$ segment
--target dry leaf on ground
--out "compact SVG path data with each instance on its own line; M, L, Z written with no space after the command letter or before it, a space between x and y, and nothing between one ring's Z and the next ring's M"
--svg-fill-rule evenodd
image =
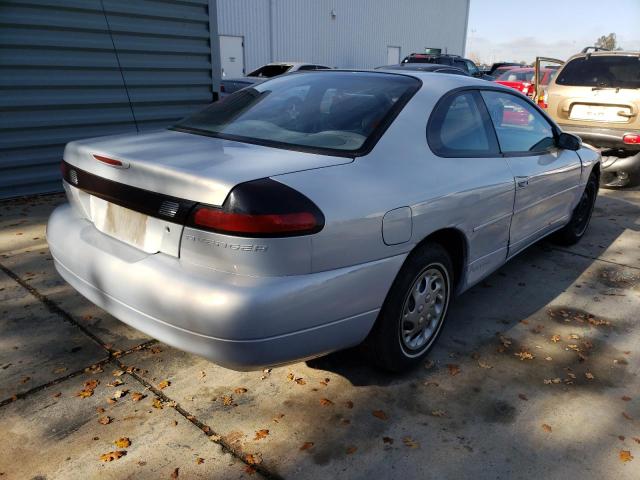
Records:
M419 448L420 446L420 444L410 437L406 436L408 437L404 437L403 440L404 445L410 448Z
M387 420L388 418L385 412L381 410L376 410L372 412L372 415L379 419L383 420Z
M561 339L560 335L554 334L556 335L551 336L550 339L553 343L556 343L560 341Z
M145 398L147 396L139 392L134 392L131 397L132 399L132 401L137 402Z
M443 410L433 410L432 412L431 410L431 415L435 417L439 417L442 418L447 416L447 412Z
M330 400L326 398L321 398L320 400L320 404L324 406L334 405L332 404L334 403Z
M447 364L447 368L451 376L454 376L460 373L461 370L459 366L455 364Z
M130 446L131 444L130 439L127 437L122 437L114 442L115 445L119 448L126 448Z
M633 460L635 458L634 457L629 450L621 450L619 453L619 457L622 462L628 462Z
M314 442L304 442L302 446L301 446L299 450L302 451L308 450L312 448L314 446Z
M234 392L239 395L246 393L247 393L248 389L244 387L239 387L235 388Z
M201 465L199 464L203 464L205 460L201 457L197 457L196 460L196 464Z
M585 375L586 378L590 380L593 380L595 378L593 374L590 372L586 372Z
M107 416L103 416L98 419L98 423L105 425L109 424L111 421L111 417Z
M551 426L547 424L543 424L542 427L544 431L550 433L552 432L552 428Z
M357 451L357 447L355 446L350 446L346 448L346 454L349 455L355 453Z
M157 386L157 388L161 390L166 388L170 386L171 384L172 383L168 380L162 380Z
M266 438L269 434L269 430L267 429L256 430L254 440L260 440Z
M126 455L126 451L121 450L119 451L114 451L103 454L100 457L100 461L105 462L110 462L114 460L116 460Z
M244 458L246 463L251 464L249 465L254 465L262 463L262 455L259 453L255 453L251 454L246 454Z
M520 352L514 354L514 355L520 357L518 358L522 361L527 360L532 360L536 357L534 355L527 351L522 351Z

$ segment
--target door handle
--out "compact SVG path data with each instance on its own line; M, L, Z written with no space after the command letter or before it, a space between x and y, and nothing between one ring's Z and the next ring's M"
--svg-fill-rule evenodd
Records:
M528 186L529 182L529 177L521 176L517 176L516 178L515 176L517 186L520 188L524 188Z

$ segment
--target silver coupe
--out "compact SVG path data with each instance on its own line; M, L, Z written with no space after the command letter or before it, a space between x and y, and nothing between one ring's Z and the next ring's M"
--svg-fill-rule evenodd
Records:
M241 90L162 131L71 142L66 146L62 168L68 203L55 209L48 222L47 237L57 270L81 294L122 321L166 343L234 369L247 370L310 358L365 342L364 351L381 367L394 371L408 369L425 357L441 332L452 297L468 289L531 244L548 235L565 245L577 242L587 229L598 191L600 155L565 132L526 97L512 89L465 76L415 71L382 70L293 73Z

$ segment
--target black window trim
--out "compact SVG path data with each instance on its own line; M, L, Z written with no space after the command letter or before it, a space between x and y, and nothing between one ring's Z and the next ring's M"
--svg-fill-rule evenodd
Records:
M522 99L536 110L550 124L556 143L561 130L557 124L552 120L548 114L541 109L528 97L516 91L511 91L505 88L490 85L486 86L475 86L465 86L456 88L449 91L442 96L434 106L430 114L426 130L427 142L432 153L439 157L446 158L486 158L501 157L503 158L533 156L546 154L552 152L552 149L547 149L540 151L533 152L529 151L523 152L502 152L493 121L490 116L488 109L481 94L482 91L493 91L513 96ZM438 108L448 98L466 91L473 91L477 92L481 104L480 109L484 119L485 114L491 126L491 130L498 147L497 152L489 154L477 155L453 155L438 153L434 150L429 140L434 114Z
M169 130L250 144L276 148L293 151L354 159L369 154L406 105L423 86L423 82L419 77L408 74L385 72L366 71L363 73L381 75L392 75L409 78L414 81L414 85L407 88L406 92L399 98L376 127L359 149L355 150L346 150L290 144L285 142L274 141L221 133L216 133L201 129L181 127L176 125L168 127ZM296 71L286 75L330 75L336 72L362 72L355 70L344 70L330 69L312 72L306 71Z

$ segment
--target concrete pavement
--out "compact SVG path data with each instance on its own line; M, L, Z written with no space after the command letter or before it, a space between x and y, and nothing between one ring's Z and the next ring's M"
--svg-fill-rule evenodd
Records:
M559 248L542 241L456 300L441 338L425 367L401 376L382 374L366 365L357 349L264 372L237 373L152 341L87 302L63 282L54 271L44 238L44 225L50 210L64 198L53 196L0 203L0 429L4 434L0 478L169 478L177 472L178 478L476 478L640 478L640 194L640 190L602 191L588 235L575 247ZM101 454L126 449L126 455L110 462L99 461ZM126 436L132 444L120 449L113 442Z

